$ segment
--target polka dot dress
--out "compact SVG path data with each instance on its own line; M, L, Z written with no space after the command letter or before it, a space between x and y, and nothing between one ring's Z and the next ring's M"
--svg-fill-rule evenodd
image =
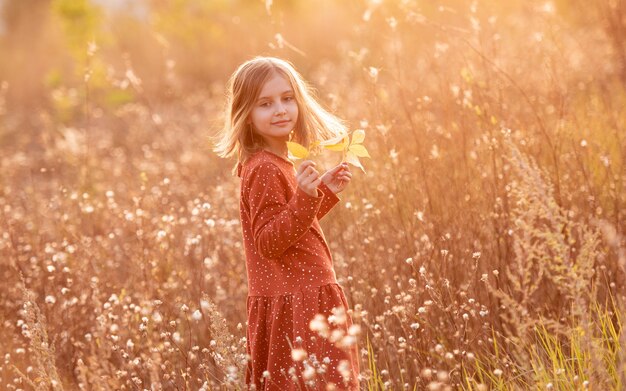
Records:
M295 167L292 162L270 151L259 150L238 166L238 175L241 179L240 209L248 282L247 313L247 351L249 358L246 374L246 383L250 390L358 390L358 349L356 344L340 347L310 329L310 323L318 313L337 321L328 323L332 330L340 329L345 336L352 323L343 289L336 281L332 258L319 221L340 199L322 182L318 188L316 197L307 194L297 186Z

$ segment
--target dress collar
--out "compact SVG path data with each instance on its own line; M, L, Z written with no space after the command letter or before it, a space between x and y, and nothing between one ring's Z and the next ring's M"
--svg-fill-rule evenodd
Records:
M294 163L290 160L282 156L280 156L272 152L265 149L261 149L260 152L271 158L276 161L280 161L283 164L287 164L293 167L295 167Z

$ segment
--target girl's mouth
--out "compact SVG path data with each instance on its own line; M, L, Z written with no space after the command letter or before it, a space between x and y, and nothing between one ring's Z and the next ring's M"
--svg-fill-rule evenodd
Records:
M282 121L278 121L280 122L271 123L274 125L282 125L286 124L290 122L290 120L284 120Z

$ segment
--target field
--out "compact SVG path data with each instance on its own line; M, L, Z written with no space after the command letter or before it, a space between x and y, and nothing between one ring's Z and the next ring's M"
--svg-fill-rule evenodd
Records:
M471 1L467 0L173 1L0 0L0 390L189 390L244 389L247 278L239 218L239 178L230 174L235 161L218 158L211 148L223 123L226 81L238 64L259 54L287 58L313 86L324 105L348 123L351 130L363 129L370 158L363 158L364 172L352 166L353 179L338 204L321 223L355 322L363 388L367 390L623 390L626 386L623 321L626 311L626 0ZM329 150L314 159L325 169L339 163L342 155Z

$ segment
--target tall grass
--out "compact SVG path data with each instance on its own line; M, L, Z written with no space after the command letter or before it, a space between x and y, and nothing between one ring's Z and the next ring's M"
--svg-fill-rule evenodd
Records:
M626 99L614 36L617 20L599 4L517 1L490 4L460 0L437 4L411 1L321 2L237 4L234 13L229 2L163 2L146 7L148 19L122 12L106 12L91 2L58 1L47 3L9 2L3 13L9 22L0 46L0 124L0 320L0 389L169 390L245 389L246 273L239 221L239 181L229 175L231 164L212 155L208 139L220 126L225 80L240 61L259 53L288 57L317 90L328 107L347 119L352 129L364 129L371 159L364 159L366 174L353 169L354 179L335 208L321 223L357 326L362 389L442 390L593 389L619 390L626 384L623 331L626 261L624 168ZM330 169L341 157L330 154L319 157L318 166Z

